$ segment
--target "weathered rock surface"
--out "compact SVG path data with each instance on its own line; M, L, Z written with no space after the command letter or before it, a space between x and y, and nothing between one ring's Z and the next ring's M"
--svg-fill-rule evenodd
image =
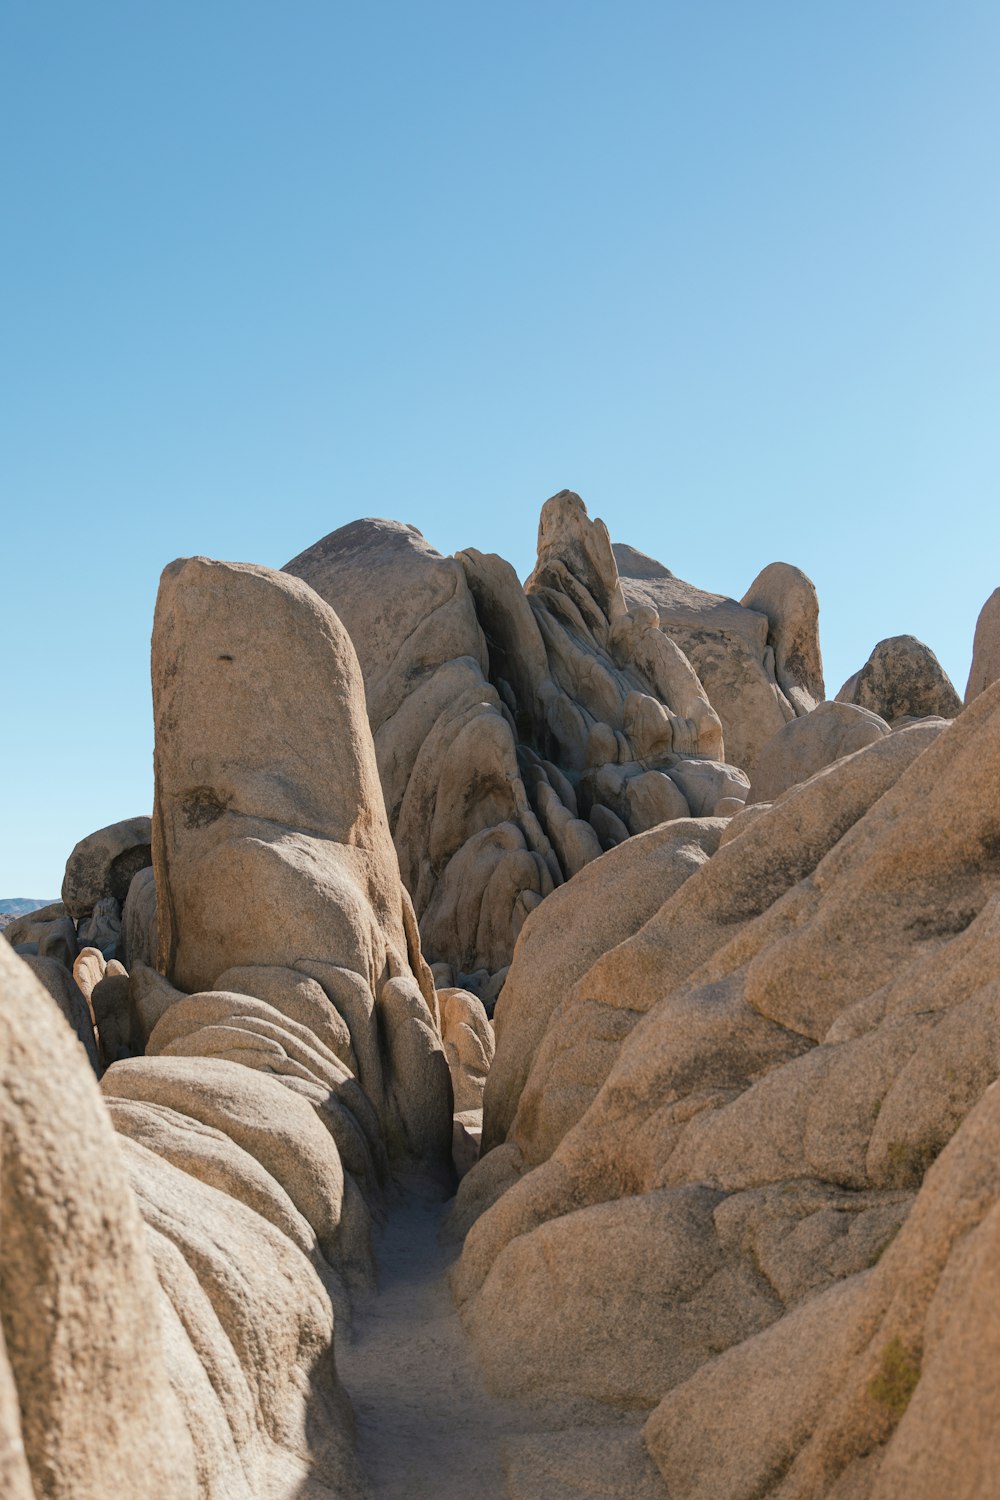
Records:
M518 1112L518 1137L487 1155L462 1187L468 1198L505 1152L506 1189L473 1225L453 1284L488 1379L499 1392L597 1399L652 1412L645 1437L671 1495L706 1500L943 1494L947 1467L975 1494L987 1493L996 1418L973 1330L982 1318L982 1359L992 1358L991 1250L997 1186L1000 972L1000 801L1000 686L992 686L948 728L936 720L882 736L760 808L636 932L600 957L554 1009L532 1065L532 1082L544 1053L559 1061L559 1085L590 1097L568 1131L550 1130L544 1113ZM613 1039L610 1061L597 1065L584 1023L588 1009L603 1011L600 1036ZM508 1037L500 1025L496 1069L503 1068Z
M483 1091L495 1051L494 1031L481 1002L467 991L451 988L439 991L442 1017L442 1032L454 1089L454 1105L456 1113L474 1112L483 1108Z
M904 635L883 640L877 644L864 667L844 684L837 696L837 702L856 704L879 715L890 724L901 719L937 716L952 719L962 708L961 700L932 650L913 636Z
M801 571L786 564L773 564L759 575L741 603L694 587L673 575L669 569L629 545L616 543L613 548L627 602L655 607L662 631L677 643L694 668L722 724L727 759L747 773L754 773L762 747L790 720L809 711L825 696L818 633L818 603L813 585Z
M889 734L889 725L875 713L852 704L836 702L823 702L806 715L790 721L763 747L752 782L748 803L771 802L787 790L840 759Z
M973 657L965 695L965 704L969 703L994 682L1000 679L1000 588L996 588L985 603L977 621L973 649Z
M365 520L336 531L287 565L286 571L303 579L336 610L357 648L386 807L404 882L413 899L426 952L463 968L499 968L508 960L515 930L531 903L552 889L552 875L542 855L549 848L530 812L518 769L514 740L497 692L486 680L487 650L461 563L436 553L414 528L389 521Z
M515 941L527 917L552 890L623 838L692 811L689 788L701 814L725 800L730 813L745 801L748 781L737 769L716 765L724 751L720 721L684 653L658 627L658 616L646 603L627 604L604 523L590 520L580 497L564 490L541 510L537 565L523 589L507 562L471 549L444 559L410 526L372 519L341 528L287 565L286 571L303 578L340 614L359 652L385 802L404 881L413 898L425 951L458 971L495 973L509 964Z
M68 863L63 902L15 919L0 950L0 1490L14 1500L123 1494L167 1500L361 1500L367 1493L334 1352L373 1315L373 1233L406 1170L412 1212L392 1244L393 1267L438 1232L429 1198L462 1177L447 1229L465 1245L450 1282L488 1386L455 1418L474 1383L425 1264L390 1286L390 1324L408 1344L391 1376L352 1354L367 1458L374 1404L398 1448L371 1476L407 1475L411 1443L428 1420L472 1454L482 1413L490 1457L474 1454L467 1488L491 1495L502 1448L508 1496L534 1500L922 1500L993 1495L1000 1447L995 1369L1000 1358L1000 694L996 594L981 613L965 710L931 652L908 636L883 642L832 704L824 700L815 589L796 568L772 563L738 602L696 590L608 534L566 490L542 508L536 566L524 587L500 557L437 554L411 527L372 520L341 529L282 572L189 558L165 570L154 626L155 811L82 840ZM455 1491L421 1433L413 1493ZM410 1372L454 1360L410 1401Z

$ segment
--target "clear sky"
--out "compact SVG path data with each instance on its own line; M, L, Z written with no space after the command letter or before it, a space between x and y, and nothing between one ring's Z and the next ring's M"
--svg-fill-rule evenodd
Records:
M1000 578L1000 7L995 0L683 0L364 0L118 0L4 0L0 8L0 652L0 897L57 895L66 854L81 835L152 804L149 632L159 571L172 557L196 553L279 566L329 530L364 514L412 521L443 552L471 544L530 569L540 502L560 487L575 488L612 531L699 585L738 597L769 560L797 562L817 582L830 695L884 636L910 632L929 642L963 692L976 614Z

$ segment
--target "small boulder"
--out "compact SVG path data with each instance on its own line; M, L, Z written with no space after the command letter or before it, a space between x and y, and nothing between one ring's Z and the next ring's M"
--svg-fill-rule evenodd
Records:
M933 717L954 718L961 710L962 704L951 682L932 650L912 635L903 635L882 640L876 646L864 667L844 684L835 701L852 703L876 713L889 723L905 717Z
M151 821L149 817L136 817L110 825L89 835L77 843L68 859L62 889L62 899L70 915L78 921L91 913L102 899L112 896L119 906L125 902L133 876L151 863Z

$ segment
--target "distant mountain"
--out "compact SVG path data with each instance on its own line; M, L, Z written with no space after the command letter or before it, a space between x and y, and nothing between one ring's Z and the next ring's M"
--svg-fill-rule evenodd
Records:
M2 931L20 917L52 903L49 899L35 898L8 898L0 900L0 931Z

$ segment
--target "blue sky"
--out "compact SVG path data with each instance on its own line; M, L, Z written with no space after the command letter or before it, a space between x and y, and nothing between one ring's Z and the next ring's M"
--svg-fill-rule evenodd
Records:
M4 667L0 741L0 896L56 894L71 845L89 830L151 806L149 636L158 572L175 556L199 553L278 566L334 527L366 513L412 521L444 552L471 544L531 568L539 504L559 487L576 488L613 531L701 586L739 596L767 561L795 561L816 580L830 694L885 635L910 632L928 641L963 691L977 612L1000 578L1000 296L1000 6L968 0L843 0L836 4L558 0L401 3L6 0L0 10L0 507L0 638Z

